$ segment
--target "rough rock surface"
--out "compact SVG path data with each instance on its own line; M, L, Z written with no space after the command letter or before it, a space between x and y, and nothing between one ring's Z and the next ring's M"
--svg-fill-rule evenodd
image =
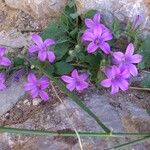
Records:
M18 82L11 82L10 80L8 88L5 91L1 92L0 93L0 106L2 106L0 110L0 116L1 116L12 108L25 93L24 88L23 90L23 86L25 79L22 79Z
M98 117L110 128L115 132L139 132L149 131L150 118L144 106L138 107L138 102L137 93L133 91L131 92L117 94L115 97L111 97L107 91L100 92L96 91L94 88L83 94L84 102L89 108L95 112ZM49 130L57 131L58 130L68 130L73 129L70 123L71 122L78 131L98 131L102 130L92 118L85 113L73 102L68 98L63 99L65 106L62 104L60 104L58 100L53 101L54 97L52 100L42 106L41 104L34 107L37 107L36 111L29 115L30 117L25 121L21 123L17 123L8 125L12 127L32 129ZM76 137L69 138L51 137L38 137L18 135L2 134L0 137L0 145L6 149L11 149L15 150L19 149L24 150L26 149L47 150L53 149L58 150L61 148L61 150L80 150L78 140ZM92 138L88 137L86 138L81 138L83 149L90 150L103 150L119 144L124 143L131 140L136 140L133 138ZM132 150L130 149L139 150L149 150L150 142L145 142L145 143L130 147L125 150ZM33 109L32 105L23 102L21 105L17 104L20 109L28 107ZM148 100L150 95L146 94L147 98L143 100ZM146 109L150 109L150 104L148 104ZM69 120L65 112L67 111L69 118ZM10 115L11 117L11 110ZM142 101L142 99L139 100Z
M17 28L17 30L36 30L41 28L46 25L49 20L50 19L46 20L42 19L42 20L34 18L29 14L27 14L27 13L20 10L11 8L6 5L5 1L1 0L0 1L0 7L1 5L0 14L0 31L5 30L10 30L12 28Z
M27 12L33 16L35 16L39 18L44 18L48 16L50 17L51 16L58 16L58 15L62 9L65 5L67 1L68 0L5 0L6 3L9 7L22 10L26 12Z
M120 20L126 22L129 20L131 21L137 15L141 15L143 24L142 28L144 32L144 35L150 34L150 4L148 0L110 0L112 1L108 0L78 0L76 1L78 8L78 12L82 14L88 10L93 9L95 9L101 12L106 18L109 23L111 22L114 16L115 16Z
M32 34L23 34L20 32L19 32L15 29L11 29L9 30L2 30L0 33L0 46L4 46L14 48L18 48L27 47L30 41L31 41L31 37L30 35Z

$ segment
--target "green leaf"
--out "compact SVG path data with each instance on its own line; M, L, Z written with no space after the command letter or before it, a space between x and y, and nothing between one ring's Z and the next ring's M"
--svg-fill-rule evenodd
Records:
M75 29L70 32L70 36L74 39L76 40L78 34L78 30L79 31L77 27Z
M61 91L62 89L62 93L63 92L73 100L79 107L90 115L100 126L101 127L102 127L105 132L110 133L111 133L110 129L107 128L99 119L91 110L87 107L77 95L72 92L69 91L65 86L62 81L54 77L53 76L51 73L51 69L50 71L35 63L30 61L31 64L33 65L46 75L60 88Z
M119 21L117 20L119 19L114 19L110 26L110 28L115 38L118 39L120 37L121 33L121 25Z
M90 10L88 11L87 11L83 17L83 21L84 20L87 18L91 18L96 14L97 10Z
M71 14L70 13L70 17L73 19L74 19L78 18L79 14L76 12Z
M69 0L68 2L68 6L71 8L75 6L75 1L73 0Z
M20 58L21 57L17 57L13 59L13 62L15 67L24 65L24 59Z
M97 82L98 78L98 74L100 69L100 64L102 60L102 56L99 52L97 55L90 55L86 56L85 60L89 65L89 70L91 74L91 80L95 82Z
M43 30L42 35L42 37L43 39L52 38L56 40L61 40L68 39L67 33L61 28L60 23L59 21L52 21L52 22L48 24L47 28Z
M148 75L142 79L142 87L146 88L150 88L150 74Z
M67 42L62 43L58 44L57 44L54 49L56 56L57 61L58 60L62 59L62 58L69 50L69 46L71 45Z
M140 48L140 51L143 56L143 60L139 65L140 68L142 69L146 68L150 68L150 37L147 37L142 44Z
M53 65L52 65L48 62L43 62L43 63L38 60L33 60L29 62L34 66L39 69L42 68L46 71L45 72L49 73L51 76L54 72L54 68Z
M61 61L59 62L58 62L54 64L56 71L55 73L59 75L69 74L72 70L73 68L70 64L62 61Z

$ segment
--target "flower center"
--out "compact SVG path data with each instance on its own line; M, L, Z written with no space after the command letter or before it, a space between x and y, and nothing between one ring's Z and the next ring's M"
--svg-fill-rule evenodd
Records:
M98 45L102 42L100 38L96 38L94 42L94 44Z
M124 56L122 59L122 62L125 62L126 60L126 58Z
M117 74L112 77L112 81L120 81L121 77L120 74Z
M40 89L42 88L40 83L37 83L37 86L38 90L42 90Z
M80 80L78 79L76 79L76 85L79 86L80 86Z
M42 49L43 51L47 51L49 49L45 46L43 46Z
M129 57L125 57L125 55L122 59L122 63L127 65L128 64L131 62L131 58Z

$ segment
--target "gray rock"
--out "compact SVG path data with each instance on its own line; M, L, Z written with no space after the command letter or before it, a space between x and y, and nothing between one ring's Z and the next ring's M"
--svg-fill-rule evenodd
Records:
M14 48L21 48L25 46L25 47L28 46L29 41L31 41L31 37L30 34L23 34L20 32L19 32L15 29L12 29L8 30L2 30L0 33L0 46L4 46Z
M123 102L125 103L122 103L123 110L120 112L122 120L122 123L125 129L129 132L146 132L150 131L150 117L146 110L138 107L137 106L133 104L128 102Z
M33 16L39 18L43 18L41 19L52 16L55 17L53 16L58 16L58 15L62 9L65 5L67 1L68 0L5 0L6 3L9 7L22 10L28 13Z
M22 79L18 82L12 82L6 90L2 92L0 92L0 105L1 107L0 112L0 116L1 116L11 109L17 102L25 93L24 88L23 90L23 86L25 79Z
M145 109L139 108L136 104L136 99L134 103L127 101L127 100L136 98L133 95L131 98L129 93L124 93L124 95L121 93L115 96L111 96L108 92L104 91L103 94L95 90L90 90L84 94L84 103L105 123L109 128L115 132L139 132L149 131L149 122L150 122L148 114ZM73 130L71 123L75 127L77 131L102 131L102 129L98 126L96 122L84 112L72 101L68 98L64 98L63 101L65 105L59 103L59 101L52 105L51 102L46 103L45 107L34 113L33 117L29 117L25 122L18 124L11 125L11 127L32 129L49 130L56 131L69 129ZM60 137L35 137L19 135L13 135L8 134L6 136L1 135L0 138L3 136L4 139L0 141L1 144L5 139L6 143L4 143L13 149L17 149L26 150L24 149L48 150L52 149L57 150L61 149L62 150L80 150L78 139L75 137L66 138ZM84 149L89 150L103 150L110 147L127 142L131 140L135 140L135 138L103 138L81 137L82 144ZM140 144L132 147L133 149L138 150L144 149L145 150L149 150L150 143L148 142L146 143ZM69 120L65 112L67 110L69 116ZM125 150L131 150L131 146L130 148ZM116 105L112 104L115 102ZM133 91L132 94L135 94Z

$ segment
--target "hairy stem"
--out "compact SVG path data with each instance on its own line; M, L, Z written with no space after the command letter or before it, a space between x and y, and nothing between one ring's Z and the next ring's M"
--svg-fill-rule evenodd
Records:
M4 132L8 133L21 134L31 135L44 136L57 136L72 137L70 136L75 137L76 135L77 134L73 131L45 131L37 130L21 129L15 128L3 127L4 126L0 127L0 133L6 133ZM110 135L109 133L103 132L93 132L87 131L79 132L78 130L78 134L82 137L111 137L109 138L116 137L128 137L126 136L135 137L139 137L143 136L141 137L147 136L145 137L150 137L150 133L113 133Z

